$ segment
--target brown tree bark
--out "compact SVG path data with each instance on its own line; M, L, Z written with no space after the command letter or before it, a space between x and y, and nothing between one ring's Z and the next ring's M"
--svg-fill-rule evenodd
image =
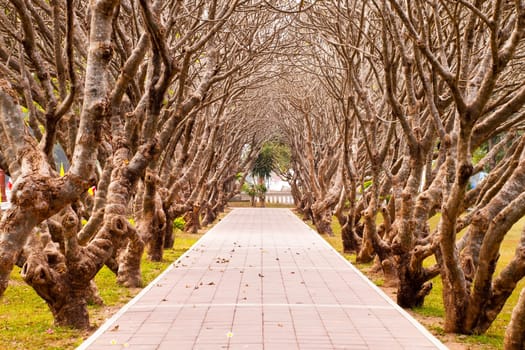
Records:
M101 123L105 113L105 105L108 88L105 80L111 55L111 18L117 1L101 1L91 6L91 34L92 40L90 44L86 69L92 73L85 81L84 105L80 117L80 125L71 168L64 177L56 178L46 158L36 146L33 139L25 135L23 120L13 102L4 92L0 92L0 116L3 121L3 132L8 133L14 142L12 151L17 155L18 160L10 164L11 172L15 180L12 197L12 207L0 222L0 296L4 292L15 260L33 229L38 223L53 215L78 198L93 182L97 149L100 141Z
M525 289L522 289L518 302L516 306L513 311L510 323L506 330L504 344L504 350L523 350L525 347Z
M137 227L140 236L146 247L148 258L152 261L162 261L166 226L166 217L164 212L162 209L162 202L159 194L157 190L159 178L150 171L147 171L144 181L144 191L142 205L142 212Z
M87 302L98 299L92 279L102 266L104 262L111 254L112 243L109 235L97 235L85 248L79 245L76 235L78 227L78 216L69 208L58 217L60 229L63 235L63 251L57 249L57 243L53 242L49 234L42 232L40 238L35 235L31 237L26 248L27 259L22 268L22 276L48 304L57 325L85 329L89 327L89 317L87 309Z

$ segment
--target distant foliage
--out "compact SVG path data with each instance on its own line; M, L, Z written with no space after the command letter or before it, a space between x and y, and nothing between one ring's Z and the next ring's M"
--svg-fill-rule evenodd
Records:
M177 217L177 218L173 220L173 228L174 230L177 229L181 231L183 231L186 224L186 222L182 216L181 217Z

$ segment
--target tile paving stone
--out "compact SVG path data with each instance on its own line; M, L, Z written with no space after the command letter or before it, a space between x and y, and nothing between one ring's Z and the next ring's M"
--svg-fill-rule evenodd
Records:
M158 346L157 350L194 350L194 342L169 341L164 341Z
M78 349L120 349L125 342L131 349L263 349L267 350L314 349L447 349L386 297L289 210L281 209L242 208L234 210L212 229L184 255L95 333Z

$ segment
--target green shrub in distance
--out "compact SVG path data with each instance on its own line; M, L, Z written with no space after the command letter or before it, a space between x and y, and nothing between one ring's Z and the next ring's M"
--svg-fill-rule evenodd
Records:
M183 217L181 216L182 217L177 217L177 218L173 220L173 227L174 231L176 229L183 231L186 224L186 223Z

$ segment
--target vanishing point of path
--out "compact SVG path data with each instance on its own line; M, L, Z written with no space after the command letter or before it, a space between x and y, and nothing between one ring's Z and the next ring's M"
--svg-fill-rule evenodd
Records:
M392 302L288 209L243 209L235 209L213 228L176 263L146 288L84 343L79 349L217 349L315 349L447 349L407 314Z

